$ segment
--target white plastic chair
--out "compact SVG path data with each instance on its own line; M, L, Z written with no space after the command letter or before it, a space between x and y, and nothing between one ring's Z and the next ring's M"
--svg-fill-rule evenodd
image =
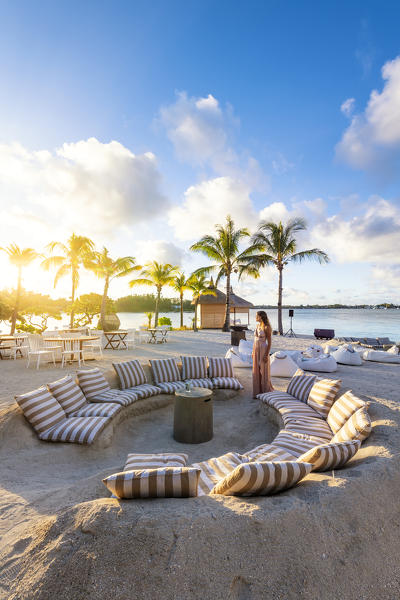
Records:
M69 358L71 362L76 354L78 358L78 364L80 368L81 364L81 360L85 364L83 352L83 348L81 350L80 341L77 339L72 338L64 341L64 348L62 352L62 368L64 368L65 360Z
M89 335L94 336L99 336L99 339L95 340L92 340L83 342L83 349L85 350L94 351L98 351L100 356L102 357L103 356L102 351L102 339L103 331L99 330L95 329L97 330L89 330Z
M17 334L17 336L15 340L15 345L11 347L10 352L13 357L15 361L18 353L21 356L26 356L29 349L29 346L27 340L28 335L21 334Z
M136 333L138 337L139 343L147 343L149 340L149 334L147 326L141 325L137 331L136 329Z
M128 333L127 337L124 340L125 343L127 347L128 350L131 345L132 348L136 346L136 329L132 328L131 329L127 329Z
M28 355L27 369L30 365L30 360L32 356L37 356L36 367L39 370L41 356L49 356L52 358L54 366L56 366L55 359L55 351L57 347L44 346L43 338L37 334L28 334L28 344L29 348L27 353Z

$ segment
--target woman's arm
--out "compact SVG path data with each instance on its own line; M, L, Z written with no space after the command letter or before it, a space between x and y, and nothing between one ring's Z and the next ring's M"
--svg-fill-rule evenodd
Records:
M266 351L264 357L264 361L267 362L271 348L272 343L271 338L271 328L269 327L265 329L266 341L266 346L267 344Z

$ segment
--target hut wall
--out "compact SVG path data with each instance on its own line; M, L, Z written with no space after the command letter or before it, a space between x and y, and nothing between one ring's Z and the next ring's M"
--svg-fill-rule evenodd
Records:
M223 326L225 318L225 304L201 304L199 314L200 312L199 326L206 329L219 329ZM236 313L236 317L242 319L243 324L247 324L248 309L243 308L241 309L237 309ZM231 318L233 322L234 309L231 307Z

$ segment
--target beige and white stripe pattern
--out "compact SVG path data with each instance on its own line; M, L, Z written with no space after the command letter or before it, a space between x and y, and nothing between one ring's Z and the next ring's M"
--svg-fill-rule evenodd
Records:
M116 403L122 406L127 406L133 403L138 399L138 395L130 390L123 391L114 389L94 396L90 398L91 403Z
M261 400L265 404L273 407L275 402L281 400L288 400L292 401L296 399L291 395L286 392L278 391L280 390L274 390L276 391L258 394L256 397Z
M56 399L68 415L82 409L87 405L87 401L80 388L69 374L67 376L59 380L46 384L50 392Z
M307 403L325 419L326 419L338 392L341 384L341 380L323 379L317 379L317 380L312 387L308 397Z
M26 418L38 434L46 431L59 423L64 421L66 417L66 413L56 399L50 393L44 386L28 393L16 396L15 399L22 410Z
M284 429L280 431L274 440L274 445L282 449L287 451L297 458L310 449L316 446L327 443L325 439L305 434L298 433Z
M90 399L111 389L102 372L97 368L94 369L77 371L77 376L79 384L86 398Z
M214 389L226 389L239 390L243 389L243 387L237 378L231 377L214 377L211 379Z
M186 386L184 382L182 381L176 381L172 382L165 382L157 383L157 387L160 388L162 394L172 394L176 391L180 390L184 390Z
M181 356L182 368L182 379L203 379L207 378L207 357L203 356Z
M370 418L366 406L356 411L345 423L332 439L332 442L343 442L353 440L359 440L361 442L368 438L371 432L372 426Z
M124 467L124 471L131 470L150 469L168 467L185 467L188 459L188 455L184 453L169 453L129 453Z
M151 367L154 381L155 384L169 382L181 381L181 376L176 362L174 358L168 359L162 359L150 360Z
M192 497L197 496L198 483L200 472L198 469L185 467L167 467L167 468L143 470L137 470L125 471L111 475L103 480L103 482L109 491L113 493L117 498L140 498L163 497Z
M327 441L331 441L333 434L328 424L323 419L309 418L305 417L303 418L296 418L289 416L284 419L285 430L292 431L302 434L318 437Z
M219 457L213 458L191 465L194 468L201 470L199 481L198 496L207 495L217 482L224 478L227 474L234 470L236 467L244 462L248 462L248 458L237 453L231 452Z
M318 446L310 450L299 457L298 461L313 464L313 471L322 471L331 470L339 468L348 462L356 453L360 447L362 441L358 440L333 443Z
M151 397L160 394L161 392L160 388L154 385L150 384L142 384L135 387L129 390L125 390L122 394L129 393L134 393L139 399L143 399Z
M314 384L316 379L316 375L306 375L302 369L298 369L290 381L287 388L287 393L291 395L302 402L306 403L311 389Z
M253 462L239 465L234 471L229 474L211 490L210 494L250 496L270 495L292 487L310 473L312 465L307 463L293 462Z
M214 389L214 387L211 379L205 378L201 378L203 379L188 379L185 381L185 385L187 383L193 387L198 387L210 389Z
M244 454L250 461L263 462L273 460L284 461L288 460L290 461L297 460L295 456L287 451L273 444L262 444L249 451Z
M109 418L101 417L69 417L62 422L47 430L39 435L41 440L55 442L66 442L84 444L91 444L101 432L110 420Z
M85 407L78 410L74 412L69 414L68 417L108 417L112 418L122 409L122 405L115 403L108 402L106 403L90 403L85 405Z
M121 391L123 390L147 383L147 379L141 364L138 360L132 360L124 362L118 363L113 363L113 367L116 373L119 378Z
M334 434L339 431L351 415L355 413L359 409L366 406L366 402L354 395L351 390L349 390L334 402L328 414L327 421Z
M232 362L231 358L209 358L209 378L233 378L234 376Z
M321 419L320 415L305 403L302 402L295 399L290 400L275 400L271 407L276 409L285 421L285 418L290 416L294 418L306 417L310 418Z

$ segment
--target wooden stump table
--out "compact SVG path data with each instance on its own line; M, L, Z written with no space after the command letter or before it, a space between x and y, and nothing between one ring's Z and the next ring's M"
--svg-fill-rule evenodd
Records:
M212 390L198 387L194 387L189 390L179 390L175 392L174 419L174 430L173 437L177 442L196 444L206 442L212 439L213 435L213 411Z

